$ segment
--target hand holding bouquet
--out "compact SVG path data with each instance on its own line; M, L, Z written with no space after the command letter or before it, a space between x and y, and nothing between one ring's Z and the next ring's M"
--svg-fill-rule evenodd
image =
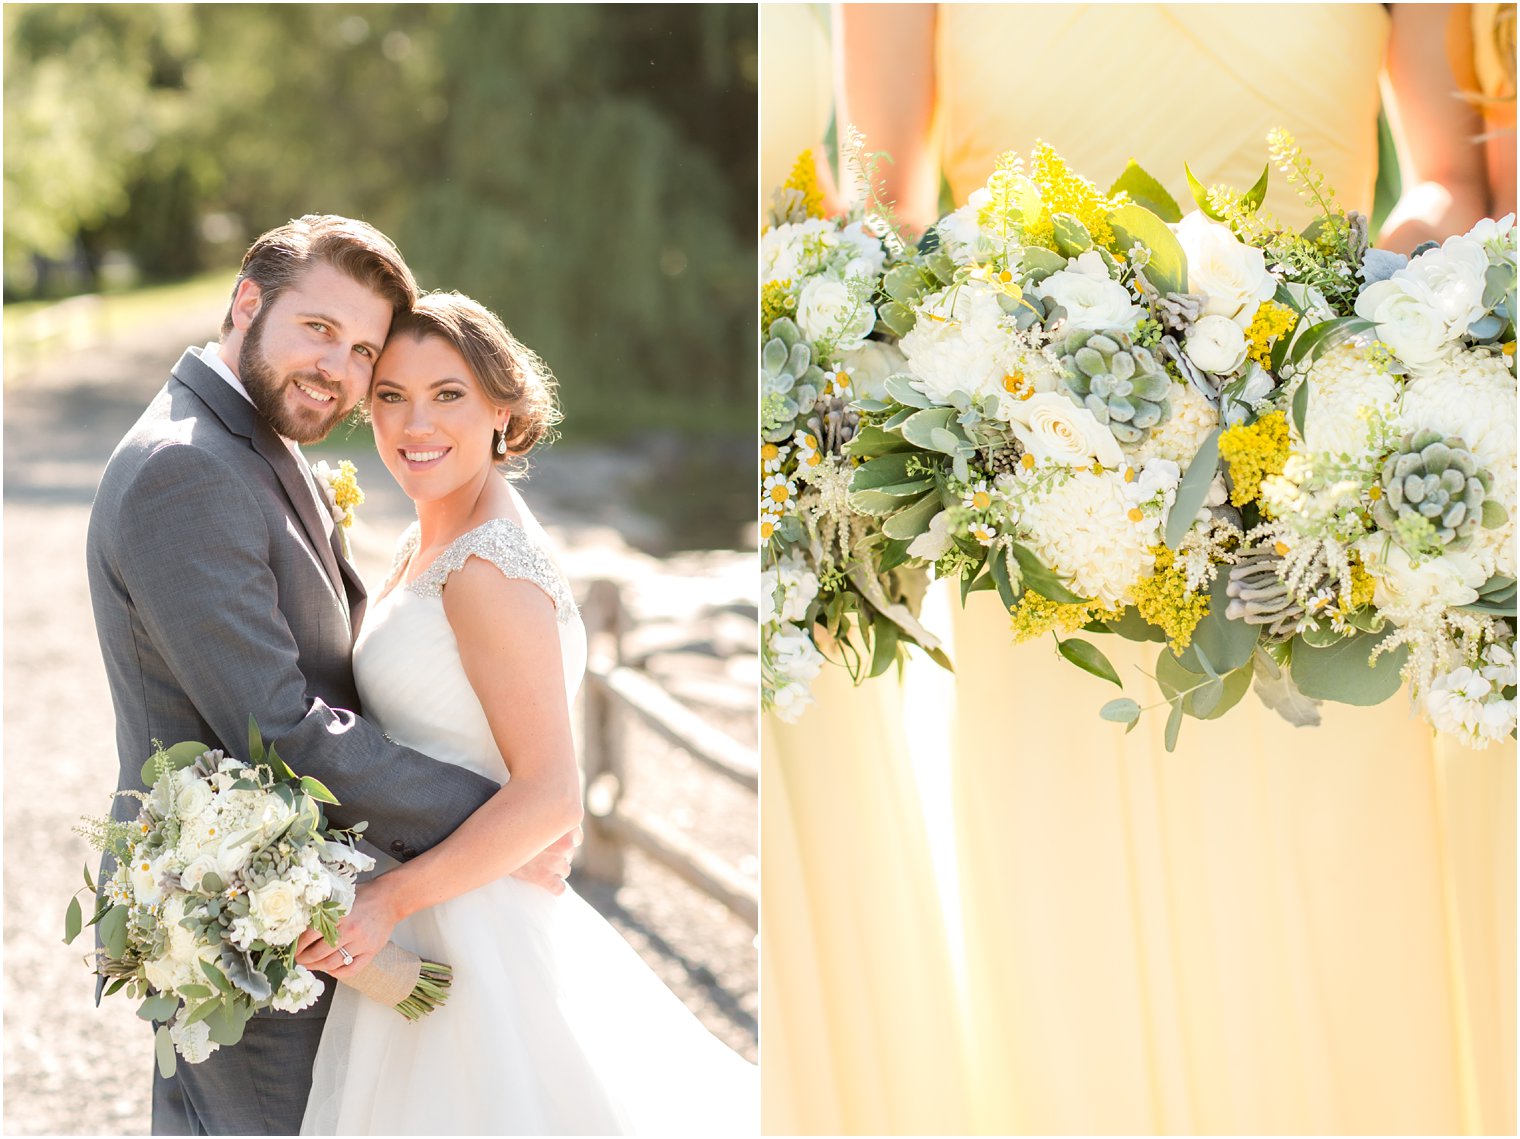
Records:
M89 819L81 831L93 846L115 859L115 871L97 887L85 870L86 888L98 896L91 924L99 930L96 971L107 980L106 995L125 989L142 999L139 1016L159 1023L157 1053L161 1072L172 1075L176 1053L197 1064L220 1046L237 1044L248 1018L263 1008L294 1012L311 1006L323 993L323 980L295 961L297 938L310 927L330 941L354 902L357 876L374 862L353 846L364 824L345 830L329 827L320 804L338 802L315 778L297 776L263 740L250 719L250 765L193 741L159 749L144 764L142 779L149 792L126 792L142 802L135 820ZM354 986L415 1019L446 999L450 971L388 945L373 965L356 976ZM65 941L72 941L86 925L77 896L68 906Z

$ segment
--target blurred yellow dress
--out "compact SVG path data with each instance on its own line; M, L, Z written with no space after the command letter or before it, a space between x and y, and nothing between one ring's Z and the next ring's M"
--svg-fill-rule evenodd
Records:
M1425 722L1407 717L1401 697L1377 709L1325 708L1323 727L1294 730L1251 696L1220 722L1186 721L1176 753L1162 750L1163 716L1150 712L1131 735L1096 715L1116 690L1060 661L1050 640L1014 647L996 594L977 593L952 622L957 681L951 748L969 999L973 1130L990 1133L1257 1132L1481 1133L1515 1131L1515 793L1513 748L1474 752L1434 742ZM1292 129L1346 205L1369 209L1375 175L1377 84L1388 19L1381 6L948 5L940 7L936 66L945 173L959 203L984 180L997 153L1045 139L1077 169L1105 186L1133 155L1189 209L1183 161L1204 181L1251 185L1265 163L1265 132L1275 125ZM1095 637L1142 704L1158 699L1149 680L1158 648ZM1309 216L1277 175L1266 207L1299 224Z
M814 684L815 703L794 726L767 714L762 725L761 823L762 827L761 1016L762 1130L769 1134L878 1134L956 1132L965 1130L965 1067L943 919L903 731L901 687L890 674L855 689L844 670L829 665ZM832 98L826 25L811 5L762 5L762 192L784 180L799 152L823 140Z

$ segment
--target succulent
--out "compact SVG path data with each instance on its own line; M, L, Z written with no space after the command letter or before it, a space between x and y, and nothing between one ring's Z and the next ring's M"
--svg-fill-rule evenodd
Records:
M1143 271L1135 274L1135 282L1143 300L1147 305L1152 315L1166 331L1183 336L1204 313L1209 298L1198 294L1160 292L1149 280Z
M1012 474L1017 471L1024 448L1015 438L1006 445L986 450L983 456L983 465L990 475Z
M1226 618L1264 627L1271 639L1286 639L1296 632L1305 614L1305 608L1284 581L1281 570L1283 559L1271 545L1243 549L1237 555L1237 561L1230 569L1227 593L1231 599L1226 611ZM1314 568L1321 571L1313 582L1306 581L1308 595L1320 594L1331 586L1331 576L1327 569L1317 564Z
M1502 507L1488 498L1492 479L1460 438L1426 429L1405 434L1396 451L1384 462L1379 483L1381 494L1373 504L1372 517L1378 526L1391 534L1410 554L1431 553L1464 548L1487 519L1493 526L1503 522Z
M762 434L767 442L783 442L791 437L798 418L811 412L824 384L824 373L813 361L811 346L806 342L794 321L782 316L772 323L761 355L762 389Z
M1093 413L1100 423L1105 423L1121 443L1137 443L1145 439L1151 429L1170 416L1169 390L1172 381L1150 350L1135 345L1127 333L1115 329L1099 333L1077 329L1069 334L1059 352L1066 385L1073 399Z
M839 395L825 395L815 401L812 414L807 418L807 428L820 442L820 449L825 454L841 454L845 445L855 436L859 424L859 413L849 406L850 401Z

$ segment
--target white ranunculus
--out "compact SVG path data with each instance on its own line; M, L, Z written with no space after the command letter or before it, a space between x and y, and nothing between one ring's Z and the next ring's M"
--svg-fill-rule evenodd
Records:
M1452 334L1433 296L1417 282L1397 274L1392 278L1372 284L1358 296L1355 305L1356 315L1375 323L1378 338L1402 361L1414 368L1429 367L1449 357L1456 349L1456 336Z
M178 792L176 799L177 816L182 820L195 818L211 803L213 796L212 788L206 780L192 777Z
M1430 295L1453 337L1459 336L1486 311L1482 300L1489 260L1482 242L1470 236L1459 235L1448 238L1439 249L1433 249L1411 260L1394 278L1404 277L1418 284Z
M1268 271L1263 252L1238 240L1228 226L1212 221L1199 211L1193 211L1173 227L1187 258L1188 292L1207 296L1206 314L1227 317L1243 328L1249 327L1260 304L1274 295L1278 284Z
M1010 422L1016 435L1027 450L1038 460L1050 460L1067 466L1089 466L1095 461L1108 468L1116 468L1122 460L1122 452L1112 433L1084 407L1077 406L1065 395L1052 392L1037 394L1012 406Z
M1004 378L1014 371L1025 350L1012 335L1011 322L997 301L997 292L985 282L970 281L962 285L948 288L924 299L918 307L919 318L901 343L915 387L938 405L950 406L957 391L977 400L1004 392Z
M891 375L905 372L907 364L906 358L896 345L874 340L868 340L859 347L841 355L838 364L848 374L855 398L882 399L886 396L885 380Z
M857 295L846 282L827 277L820 277L809 281L798 298L796 321L804 336L814 342L825 340L832 341L837 352L848 352L861 347L875 326L876 312L869 302Z
M1052 274L1030 290L1037 296L1066 310L1065 327L1069 330L1082 329L1094 331L1117 329L1132 331L1145 314L1145 310L1135 304L1128 289L1110 277L1107 265L1096 251L1089 251L1068 262L1068 268Z
M288 881L274 880L249 893L250 915L256 918L263 928L263 940L273 946L283 946L294 940L306 927L305 910L295 889Z
M1196 321L1186 336L1185 351L1190 360L1202 371L1219 375L1231 374L1245 362L1249 345L1240 325L1226 317L1217 315L1206 315Z

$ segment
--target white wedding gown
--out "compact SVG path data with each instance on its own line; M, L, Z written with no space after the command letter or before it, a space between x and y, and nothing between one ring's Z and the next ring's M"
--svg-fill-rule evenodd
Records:
M337 989L318 1054L302 1134L758 1134L757 1070L707 1032L612 927L571 889L558 897L512 878L503 878L414 915L396 926L393 941L455 970L448 1003L416 1023L344 986ZM473 555L493 562L508 576L538 583L556 603L567 694L575 696L586 661L585 630L540 527L529 517L527 530L501 518L461 536L415 583L397 586L374 605L355 646L354 668L364 710L396 741L504 783L509 775L463 667L442 603L442 584ZM405 534L397 565L409 555L416 540L416 525Z

